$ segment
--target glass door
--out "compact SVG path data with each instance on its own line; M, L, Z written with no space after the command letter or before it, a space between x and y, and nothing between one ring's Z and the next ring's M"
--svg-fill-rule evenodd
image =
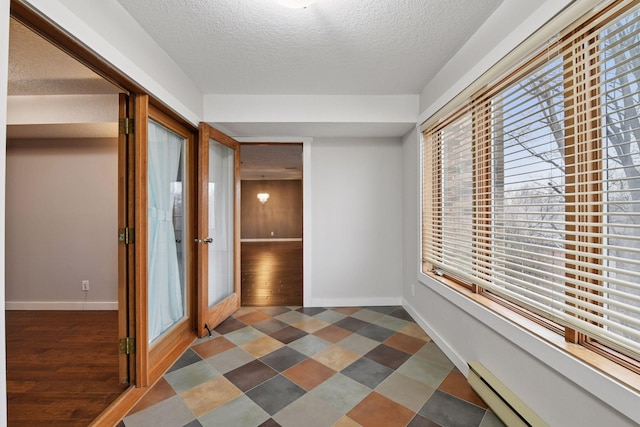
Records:
M148 127L148 299L148 343L152 344L187 315L187 293L185 269L185 205L182 200L185 193L185 160L186 138L153 120L149 120Z
M239 266L239 143L233 139L202 122L200 129L198 156L198 180L199 184L198 205L198 232L195 240L197 248L198 270L198 335L202 337L240 307Z
M139 213L137 217L136 249L139 263L137 282L138 294L137 317L140 321L136 330L136 356L140 371L138 385L143 387L151 384L164 373L193 340L196 320L195 292L196 288L195 261L193 240L196 229L195 188L196 143L194 130L177 121L152 105L149 105L148 115L142 124L134 126L140 142L137 148L140 155L137 164L140 172ZM138 123L142 122L142 115L136 115Z

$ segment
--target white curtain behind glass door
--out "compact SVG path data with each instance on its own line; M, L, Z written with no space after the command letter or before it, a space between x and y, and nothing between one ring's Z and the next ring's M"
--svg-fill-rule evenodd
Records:
M148 272L149 342L152 342L184 316L184 288L180 257L185 253L178 250L178 245L184 244L181 236L177 236L175 227L184 221L182 198L184 185L180 166L184 144L184 139L156 123L149 120L148 141ZM174 215L178 221L174 225Z
M233 293L233 208L234 166L234 150L210 139L209 146L209 201L208 236L213 239L208 249L208 282L209 308L218 303Z

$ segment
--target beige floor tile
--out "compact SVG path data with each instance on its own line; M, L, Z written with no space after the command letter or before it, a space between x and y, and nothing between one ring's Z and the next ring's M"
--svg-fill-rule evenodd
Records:
M315 360L325 365L338 372L345 368L361 357L360 355L356 353L343 348L339 346L334 345L323 350L311 357Z
M192 412L198 417L234 399L243 393L224 377L219 376L184 392L180 393L180 396Z

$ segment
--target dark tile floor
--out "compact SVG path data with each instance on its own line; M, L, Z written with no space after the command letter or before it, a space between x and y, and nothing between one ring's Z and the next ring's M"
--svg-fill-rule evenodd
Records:
M245 307L217 327L212 336L197 341L191 347L123 420L119 426L134 427L150 426L309 427L396 426L425 427L439 426L482 427L503 426L497 418L471 389L464 377L402 307L352 307L330 308L270 307L253 308Z

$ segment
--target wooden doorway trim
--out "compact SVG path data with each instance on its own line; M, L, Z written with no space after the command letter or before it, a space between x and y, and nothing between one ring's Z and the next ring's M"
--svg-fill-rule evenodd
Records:
M274 137L270 138L258 137L235 137L242 145L257 144L288 144L286 143L302 144L303 150L303 175L302 179L303 191L303 299L303 306L314 306L314 301L311 297L313 293L312 273L313 269L312 256L312 245L313 237L312 218L310 206L312 206L312 178L311 155L313 142L313 138L309 137Z
M135 211L133 202L134 188L134 167L132 163L135 156L133 135L123 129L119 130L118 141L118 226L119 234L118 257L118 338L127 342L127 338L135 338L134 322L129 320L134 319L135 312L133 304L135 300L134 287L128 285L135 283L134 271L135 259L134 245L129 240L129 230L133 229ZM136 379L136 367L135 358L127 351L120 351L119 378L121 383L132 384ZM135 101L133 97L120 93L119 98L119 110L118 115L120 123L127 123L133 120Z
M158 111L196 132L194 127L165 105L149 97L146 93L145 89L125 74L89 50L81 43L29 6L18 0L10 0L10 16L20 22L107 80L123 89L129 96L129 107L133 108L135 121L139 121L139 116L148 117L148 107L151 103ZM146 270L141 273L137 267L128 269L129 288L127 292L128 298L128 336L136 338L135 357L131 358L135 363L130 362L130 387L91 424L94 425L115 425L135 404L145 393L159 375L159 370L149 373L149 363L148 346L143 352L139 345L141 341L137 336L144 327L145 332L147 323L142 324L141 319L146 319L147 314L146 299L142 299L140 279L146 276ZM138 156L139 148L137 143L129 146L128 154L134 156L133 165L127 172L133 184L127 204L130 225L133 220L134 228L140 230L140 203L132 204L132 193L137 195L140 190L139 168L146 166ZM143 252L138 246L142 240L136 237L136 244L126 257L131 263L138 263L141 257L146 258L146 244ZM146 138L145 129L139 129L133 134L136 141ZM177 357L176 353L166 354L164 365L170 364L170 357ZM195 335L192 326L189 339ZM143 213L147 214L145 205ZM113 236L116 238L116 229ZM125 257L122 253L119 258Z

